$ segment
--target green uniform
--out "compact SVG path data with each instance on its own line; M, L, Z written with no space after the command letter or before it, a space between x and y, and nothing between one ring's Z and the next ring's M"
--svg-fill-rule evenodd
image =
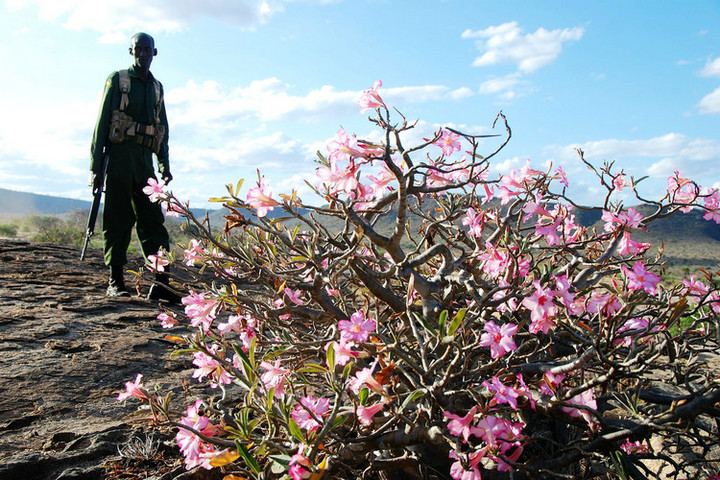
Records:
M160 247L169 249L169 239L160 205L152 202L142 190L147 184L148 178L155 178L151 148L131 138L121 143L112 143L109 139L109 130L113 111L119 109L121 97L118 72L113 72L106 81L102 103L91 145L91 171L97 175L101 174L104 148L108 148L110 153L107 171L103 216L104 259L107 265L118 266L127 263L126 251L129 245L133 226L137 223L137 234L144 256L157 253ZM166 132L157 155L158 168L161 175L169 170L168 151L168 125L161 85L149 72L147 81L143 81L136 72L133 66L128 69L131 85L128 95L129 103L124 111L133 121L147 125L154 125L155 109L159 109L157 116L160 125L164 125ZM162 98L157 102L155 81Z

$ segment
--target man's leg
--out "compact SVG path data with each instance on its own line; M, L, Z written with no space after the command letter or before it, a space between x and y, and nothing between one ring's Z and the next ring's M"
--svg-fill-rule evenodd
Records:
M127 175L108 172L106 180L106 191L103 212L103 235L105 264L110 267L110 277L106 295L111 296L126 296L130 295L124 283L123 268L127 261L127 251L130 241L132 229L135 222L135 215L133 211L131 194L132 188L131 182Z

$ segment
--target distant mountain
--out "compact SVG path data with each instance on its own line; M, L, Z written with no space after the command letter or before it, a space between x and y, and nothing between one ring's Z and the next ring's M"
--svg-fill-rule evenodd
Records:
M0 188L0 216L12 216L14 217L28 215L56 215L68 213L78 210L89 210L91 206L91 201L78 200L16 191Z

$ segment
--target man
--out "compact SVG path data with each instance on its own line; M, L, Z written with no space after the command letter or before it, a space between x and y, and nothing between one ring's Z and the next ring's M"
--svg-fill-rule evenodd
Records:
M129 52L135 61L129 69L114 72L107 79L100 111L91 144L91 181L94 192L106 185L103 214L104 261L110 268L110 277L106 295L112 297L131 296L124 283L123 268L127 261L126 253L129 245L133 226L137 224L136 229L144 257L158 252L159 248L169 250L169 238L160 204L152 202L142 190L150 178L156 179L151 154L156 153L159 173L166 184L172 180L168 155L168 124L161 85L150 72L150 66L157 53L153 38L144 32L132 36ZM148 298L177 302L179 297L163 287L168 283L166 275L156 275L156 279L161 285L153 284ZM104 151L110 152L106 178L101 177Z

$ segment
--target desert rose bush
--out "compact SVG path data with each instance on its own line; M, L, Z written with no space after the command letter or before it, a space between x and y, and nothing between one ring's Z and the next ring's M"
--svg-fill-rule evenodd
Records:
M413 125L389 109L379 95L380 82L363 94L360 102L383 141L363 141L341 129L319 157L314 202L302 202L295 192L276 196L261 173L244 198L233 184L221 200L226 210L224 231L216 233L159 184L146 189L171 212L183 214L197 237L178 251L157 253L148 268L169 271L182 280L184 314L167 310L158 315L164 326L189 325L195 333L184 337L185 353L193 357L194 381L208 384L212 393L187 406L183 417L172 413L168 398L144 386L140 375L118 399L133 397L149 405L157 420L177 425L177 443L188 467L219 468L236 476L260 478L454 478L641 478L661 475L705 475L717 468L718 427L713 419L720 396L717 374L706 367L698 355L714 346L720 299L712 273L671 286L663 284L661 257L650 255L650 245L633 240L633 234L656 219L700 208L708 220L720 221L720 195L676 174L669 179L665 197L651 202L639 197L637 181L609 163L597 168L577 152L607 192L596 207L579 206L565 195L569 181L562 168L527 166L490 179L489 163L510 139L510 130L502 113L495 120L506 134L493 140L444 128L415 146L403 143ZM648 207L636 210L613 199L623 189ZM576 215L596 212L599 227L584 227ZM497 143L488 153L479 151L488 141ZM680 447L692 455L675 455Z

